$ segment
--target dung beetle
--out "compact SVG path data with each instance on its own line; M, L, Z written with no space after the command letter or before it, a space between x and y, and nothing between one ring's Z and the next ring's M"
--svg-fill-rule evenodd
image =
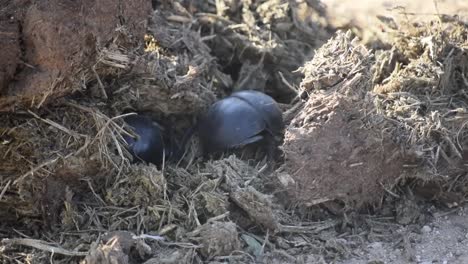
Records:
M153 121L150 117L141 115L130 115L123 118L126 124L131 127L136 134L137 138L132 137L126 134L122 135L129 148L127 148L132 155L135 162L142 161L152 163L158 167L162 165L163 159L168 160L170 157L171 152L164 135L162 127L157 122Z
M276 150L278 141L281 137L284 127L282 112L274 99L268 95L258 91L252 90L244 90L235 93L213 104L208 110L200 119L198 123L198 133L205 157L208 153L218 152L241 147L257 142L264 141L269 149L268 155L275 154L270 151Z

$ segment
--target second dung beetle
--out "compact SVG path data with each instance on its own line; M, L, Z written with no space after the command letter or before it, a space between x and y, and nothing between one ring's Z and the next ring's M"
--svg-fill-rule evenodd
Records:
M125 122L135 133L136 137L131 136L126 134L122 135L129 148L127 148L132 155L135 162L142 161L151 163L159 167L161 166L164 160L169 160L171 155L170 147L167 140L164 135L164 130L157 122L153 121L150 117L142 115L129 115L122 118Z
M269 151L269 155L275 154L271 152L277 149L277 145L281 138L285 126L283 121L282 112L275 100L270 96L258 91L252 90L244 90L235 93L215 103L208 109L207 113L200 118L198 125L198 132L202 148L205 155L209 153L224 151L231 149L242 147L249 144L263 141L266 145Z

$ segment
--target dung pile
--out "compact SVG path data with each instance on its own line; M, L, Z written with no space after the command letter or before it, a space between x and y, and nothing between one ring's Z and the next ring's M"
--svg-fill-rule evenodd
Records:
M116 62L115 67L129 68L131 70L127 77L122 78L117 82L118 87L115 100L117 107L122 108L128 107L140 111L148 111L167 114L184 114L189 115L198 113L213 103L219 94L219 88L228 85L230 78L221 72L214 58L210 53L210 49L204 42L199 33L177 22L171 21L168 17L179 15L176 8L160 9L154 11L148 27L148 33L146 37L146 53L132 57L127 54L115 54L122 57L120 62Z
M403 26L399 29L388 33L387 40L391 40L389 50L379 50L374 53L361 46L347 34L338 32L336 37L318 50L313 59L302 68L305 76L301 84L302 94L309 99L296 113L287 132L283 147L286 157L284 168L290 179L282 183L289 190L294 202L310 205L339 201L352 208L360 208L365 204L379 205L383 195L403 178L420 178L426 181L435 180L454 185L454 180L462 183L457 189L459 193L466 188L459 176L464 173L467 156L466 112L467 38L467 30L463 23L452 22Z
M253 89L267 92L281 102L289 102L296 94L295 87L300 81L303 76L294 72L313 54L313 49L321 45L330 36L325 9L319 1L288 1L284 0L254 1L249 0L235 1L222 0L213 5L207 4L203 1L194 1L193 8L201 26L201 30L206 33L207 43L223 67L223 71L231 75L233 83L232 90Z
M368 126L367 117L372 114L372 103L366 96L366 91L370 89L371 79L370 69L374 61L371 52L357 42L357 39L352 39L350 33L338 32L336 36L318 50L312 60L304 65L303 69L305 76L301 84L302 93L308 95L308 100L294 118L287 130L283 147L285 154L284 170L289 174L293 181L285 182L294 203L302 203L308 206L339 201L344 202L347 208L360 208L364 205L380 202L385 188L391 189L398 179L407 173L404 166L410 161L397 144L391 140L379 126Z
M466 93L468 68L467 39L468 31L464 23L451 21L447 23L426 24L410 26L392 34L392 49L378 54L374 70L373 85L374 103L379 117L387 119L386 129L392 133L394 140L403 145L415 148L429 173L427 180L432 176L436 177L459 173L465 169L463 164L467 158L466 148L468 143L465 125L468 117L466 113L467 106L467 98Z
M183 134L187 116L193 117L217 99L231 92L232 72L224 73L220 61L228 56L216 54L206 43L211 39L205 33L206 25L197 20L194 11L176 1L163 1L151 15L146 32L144 49L121 35L95 50L87 63L80 61L83 67L65 67L62 74L75 79L66 81L65 90L53 86L48 98L35 109L22 108L15 112L3 112L0 117L0 152L3 158L0 167L0 262L27 262L43 263L52 260L57 263L98 263L116 261L124 263L156 263L163 261L177 263L201 263L205 261L221 261L231 258L244 262L252 260L251 253L258 259L271 254L279 254L269 240L256 235L266 233L312 233L333 227L334 221L302 226L301 221L287 214L268 192L264 183L271 181L271 175L264 173L264 164L257 161L247 161L231 156L215 161L206 161L190 155L178 165L168 164L160 170L152 165L131 164L121 136L126 127L122 121L122 113L129 109L147 113L174 126L177 134ZM21 100L15 96L3 96L0 100L12 100L22 107ZM67 17L61 14L44 20L62 25L53 18ZM63 97L76 88L84 88L79 92ZM91 74L83 78L75 69ZM61 48L54 51L75 51L73 44L69 50ZM283 2L276 2L272 6L278 9ZM136 13L128 12L142 19L144 15ZM60 34L74 34L69 30ZM135 33L135 39L144 37ZM31 92L44 92L40 88ZM10 104L2 110L10 110Z
M325 263L350 255L351 249L360 243L354 234L364 230L349 219L335 219L330 214L342 200L349 209L376 203L401 177L427 173L432 161L428 156L427 144L440 145L440 154L457 163L449 142L462 145L466 142L462 111L453 111L463 106L466 68L466 30L451 22L452 30L435 27L425 31L428 25L395 32L402 39L388 44L394 48L377 52L369 50L347 33L338 33L320 49L308 63L314 48L326 40L328 33L323 7L315 1L152 1L154 9L147 24L145 37L134 32L135 39L145 40L144 48L131 41L120 30L97 49L83 66L92 72L83 79L80 72L62 72L75 80L65 90L47 98L57 98L82 85L82 91L56 100L47 100L37 109L28 109L0 114L0 262L69 263L261 263ZM204 160L196 155L197 144L190 145L192 152L178 164L169 163L159 170L152 165L130 163L121 135L127 128L122 121L122 113L129 109L146 113L172 127L176 136L182 135L190 120L219 98L241 88L263 90L287 104L294 98L295 105L284 104L286 120L291 120L284 143L285 161L281 171L269 172L263 161L242 159L234 155L215 160ZM432 123L431 131L447 131L448 141L419 136L432 134L424 129L414 133L430 117L439 117L440 123ZM327 207L313 206L301 211L284 205L285 197L302 204L311 205L327 203ZM144 20L138 10L146 8L147 2L124 14ZM460 167L450 167L438 159L437 171L457 171ZM424 111L410 99L413 90L420 102L428 104ZM12 72L12 65L1 65L6 73ZM32 9L58 1L45 1ZM442 117L432 112L446 110ZM73 63L63 70L77 69ZM3 84L12 77L3 75ZM0 97L11 102L16 97ZM301 191L291 187L300 183ZM310 171L319 178L310 178Z

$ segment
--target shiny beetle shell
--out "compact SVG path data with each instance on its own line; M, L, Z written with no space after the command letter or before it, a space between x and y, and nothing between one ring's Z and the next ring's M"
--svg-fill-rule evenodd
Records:
M134 162L139 160L152 163L158 166L162 164L164 152L165 151L164 146L163 134L159 125L148 117L139 115L124 116L124 121L131 127L137 136L137 139L124 134L123 137L128 145L128 149L134 158Z
M271 97L261 92L256 91L252 90L246 90L244 91L240 91L233 94L231 96L240 98L246 101L258 111L261 112L262 116L267 124L266 128L269 129L272 134L279 134L284 130L284 126L282 112L279 107L275 100Z
M220 151L243 146L263 139L266 133L274 137L280 134L284 127L282 113L277 104L271 97L258 91L247 90L245 91L237 92L228 97L214 103L200 120L198 127L200 140L205 153Z

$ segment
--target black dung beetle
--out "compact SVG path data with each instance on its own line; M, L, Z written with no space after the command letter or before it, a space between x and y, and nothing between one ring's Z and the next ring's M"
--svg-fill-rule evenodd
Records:
M284 127L282 112L275 100L271 97L261 92L252 90L244 90L233 94L215 103L208 109L207 113L200 118L198 125L198 133L204 154L222 151L242 147L249 144L265 140L271 150L276 148L277 141L281 137Z
M167 146L162 127L148 116L136 115L130 115L123 118L126 123L131 127L137 136L137 138L124 134L123 137L127 144L129 152L131 153L135 161L143 161L152 163L159 167L163 163L163 159L168 160L170 157L170 152Z

